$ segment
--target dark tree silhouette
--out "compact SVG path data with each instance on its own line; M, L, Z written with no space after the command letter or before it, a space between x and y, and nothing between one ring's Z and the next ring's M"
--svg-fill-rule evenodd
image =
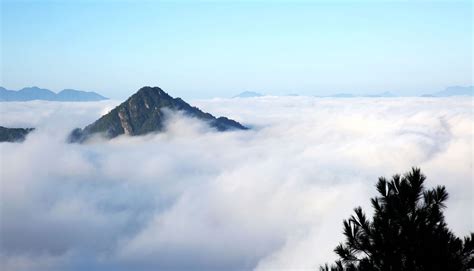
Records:
M425 177L418 168L412 168L412 170L402 176L396 175L388 182L384 177L380 177L376 186L380 196L371 199L374 212L372 221L368 220L360 207L354 209L355 214L343 222L346 241L338 245L334 250L340 258L332 267L327 265L320 267L320 271L342 271L363 270L392 271L409 270L425 271L450 270L467 270L474 267L474 233L462 240L454 235L447 227L443 213L448 194L444 186L439 186L428 191L424 187ZM466 224L470 218L466 217Z

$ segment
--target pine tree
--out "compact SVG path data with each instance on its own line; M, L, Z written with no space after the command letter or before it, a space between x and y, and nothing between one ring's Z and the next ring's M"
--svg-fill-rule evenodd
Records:
M388 182L384 177L380 177L376 186L379 196L371 199L374 214L372 220L368 219L360 207L355 208L354 213L348 220L343 220L343 231L346 241L338 245L334 250L340 258L332 267L327 265L320 267L320 271L346 271L359 270L370 271L374 270L381 271L418 270L416 271L467 270L474 267L474 233L462 240L454 235L448 228L443 213L448 194L444 186L439 186L427 191L424 186L425 177L418 168L414 168L402 176L396 175Z

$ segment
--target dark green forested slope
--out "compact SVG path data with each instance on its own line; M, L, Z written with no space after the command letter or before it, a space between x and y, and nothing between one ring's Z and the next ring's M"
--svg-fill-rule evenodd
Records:
M20 142L24 141L28 133L29 133L35 129L33 128L8 128L1 126L0 127L0 142Z

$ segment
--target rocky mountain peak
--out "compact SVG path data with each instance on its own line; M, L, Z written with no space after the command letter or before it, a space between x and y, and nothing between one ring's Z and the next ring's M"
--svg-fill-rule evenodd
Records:
M147 86L140 89L124 102L96 121L82 129L75 129L71 134L69 138L69 142L84 142L93 135L100 134L108 138L112 138L124 134L132 136L141 135L153 132L159 132L163 130L166 117L162 109L167 109L173 111L179 111L190 117L199 119L206 122L212 127L220 131L225 131L234 129L238 129L242 130L247 128L235 121L224 117L217 118L210 114L190 105L180 98L173 98L160 88Z

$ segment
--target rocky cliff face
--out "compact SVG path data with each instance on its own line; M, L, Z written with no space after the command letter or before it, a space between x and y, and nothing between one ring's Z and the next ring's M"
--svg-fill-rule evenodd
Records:
M180 98L174 98L169 95L158 87L144 87L124 102L96 121L82 129L75 129L71 134L69 138L69 142L84 142L93 135L100 134L108 138L112 138L124 134L132 136L143 135L152 132L160 132L164 127L164 122L166 117L162 109L167 109L173 111L179 111L190 117L196 118L206 122L212 127L220 131L225 131L234 129L238 129L242 130L247 128L235 121L224 117L217 118L210 114L188 104Z

